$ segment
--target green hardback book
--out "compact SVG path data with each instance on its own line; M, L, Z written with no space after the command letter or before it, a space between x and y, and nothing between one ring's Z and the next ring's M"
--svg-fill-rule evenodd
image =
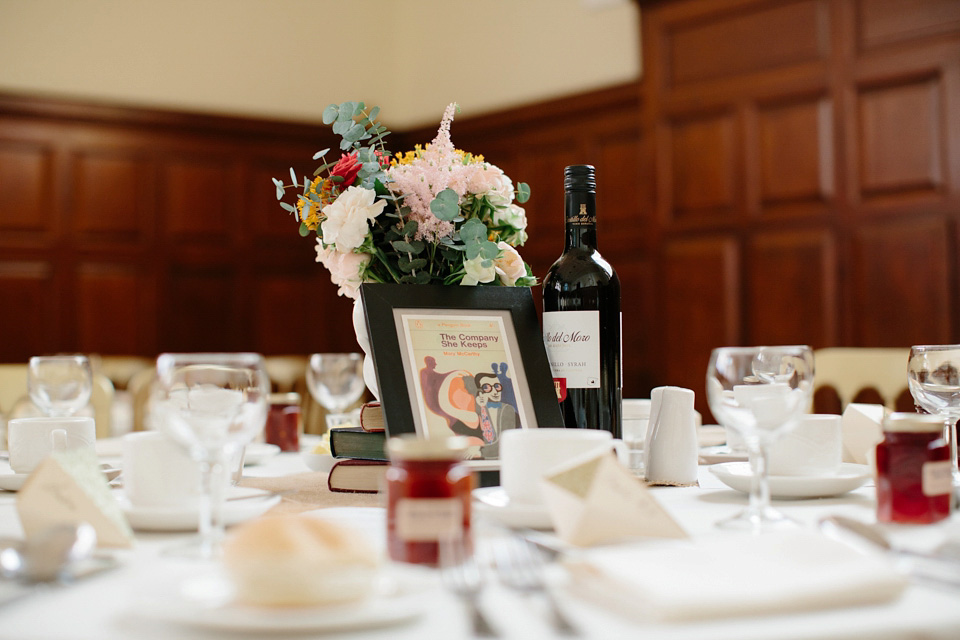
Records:
M347 458L382 461L388 460L385 448L386 436L385 431L366 431L359 427L350 427L348 428L334 428L330 430L329 443L331 454L334 458Z

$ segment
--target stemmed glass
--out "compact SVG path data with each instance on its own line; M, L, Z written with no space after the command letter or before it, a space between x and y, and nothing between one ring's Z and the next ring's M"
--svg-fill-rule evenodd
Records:
M89 403L92 392L92 370L88 357L81 355L64 355L62 356L37 356L30 358L27 373L28 394L31 400L44 415L60 417L73 415L82 409Z
M957 422L960 417L960 345L918 345L911 348L908 363L908 386L917 406L927 412L941 416L945 424L945 433L949 443L952 466L953 483L955 490L960 486L960 469L958 465L957 434Z
M814 357L810 346L730 347L714 349L708 367L706 385L709 406L718 422L741 436L748 450L752 474L749 507L739 514L717 523L722 528L747 529L755 532L793 527L797 524L770 505L767 460L770 445L795 425L798 417L806 411L812 397L814 374Z
M227 478L226 465L228 460L239 459L240 451L265 426L270 386L262 355L252 353L172 354L161 354L157 360L157 379L154 401L160 427L190 454L200 465L202 483L198 506L199 514L199 539L174 552L211 559L219 554L223 531L222 509Z
M310 357L306 375L307 384L312 396L328 411L327 422L328 427L344 423L348 418L345 410L361 397L365 389L363 378L363 355L359 353L317 353Z

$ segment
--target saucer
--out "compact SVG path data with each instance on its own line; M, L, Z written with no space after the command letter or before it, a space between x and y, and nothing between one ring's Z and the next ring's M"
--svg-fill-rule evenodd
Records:
M838 472L830 475L816 476L768 476L771 498L786 499L819 498L839 495L856 489L870 479L872 472L868 465L849 463L842 463ZM721 482L738 491L749 493L752 475L749 462L730 462L711 466L710 470Z
M254 465L259 464L272 457L280 453L280 448L278 445L266 443L249 443L244 450L244 465Z
M725 445L709 446L700 448L698 454L699 460L699 464L707 465L711 465L728 462L740 462L748 460L748 453L735 451Z
M270 632L330 632L390 626L419 617L431 602L423 593L425 588L422 576L419 582L400 572L398 575L380 575L375 581L368 597L355 602L303 607L259 607L240 604L233 601L233 586L225 575L201 575L188 580L175 592L163 593L139 603L136 610L138 615L197 628L264 634Z
M32 474L26 473L0 472L0 490L15 492L20 490L27 479ZM107 465L102 465L102 469L108 481L111 481L120 475L121 470Z
M491 486L473 490L473 505L476 512L483 514L508 527L540 529L553 529L553 524L548 509L541 505L517 504L511 502L505 490L499 486Z
M198 509L196 505L186 506L133 506L121 491L114 492L121 508L133 529L139 531L196 531L198 527ZM281 497L265 490L242 487L230 487L227 491L222 513L225 526L230 526L259 516L280 502ZM249 499L238 499L249 495Z

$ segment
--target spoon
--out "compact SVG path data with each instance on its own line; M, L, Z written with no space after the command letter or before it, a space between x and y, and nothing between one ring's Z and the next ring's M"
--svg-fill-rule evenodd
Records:
M823 517L819 522L820 529L826 534L836 539L850 541L852 536L859 542L867 542L875 549L879 549L901 561L904 570L916 577L960 588L960 561L950 555L938 552L930 553L919 552L895 547L880 530L866 523L842 516Z
M78 525L68 524L55 526L23 541L14 541L0 550L0 571L6 577L13 578L28 584L58 582L70 577L69 570L73 564L90 556L96 544L96 533L93 527L85 522Z

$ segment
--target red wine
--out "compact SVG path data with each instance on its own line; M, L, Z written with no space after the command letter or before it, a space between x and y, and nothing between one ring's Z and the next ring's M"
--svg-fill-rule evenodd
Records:
M567 166L564 173L565 199L565 247L562 255L550 268L543 283L544 339L566 428L604 429L611 432L615 438L621 438L621 397L622 391L620 282L613 268L597 251L595 177L594 167L587 165Z

